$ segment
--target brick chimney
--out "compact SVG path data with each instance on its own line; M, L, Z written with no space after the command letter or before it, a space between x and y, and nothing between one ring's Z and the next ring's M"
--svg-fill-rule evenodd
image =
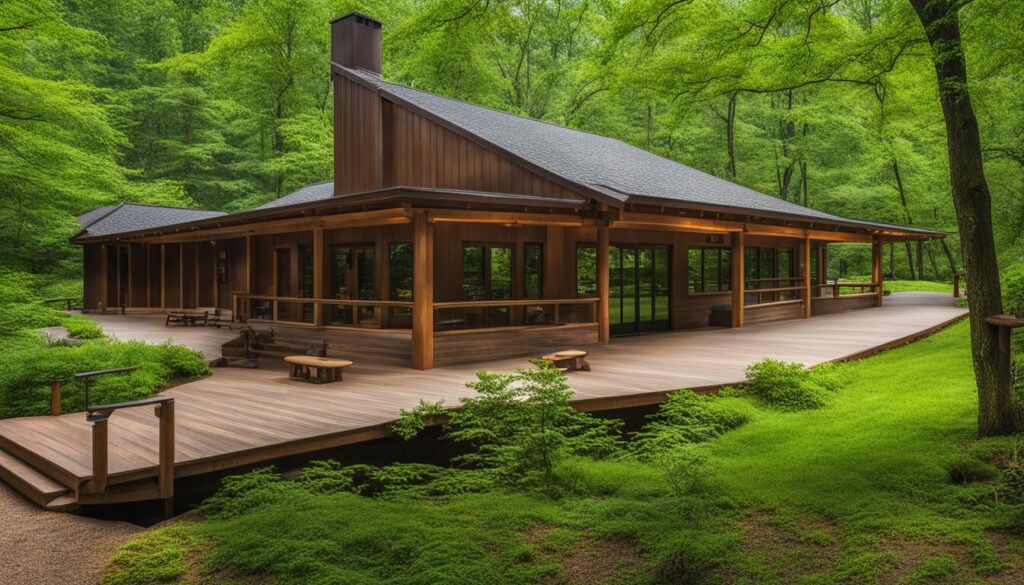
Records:
M331 61L345 67L361 69L380 75L381 71L381 29L382 25L379 21L358 13L353 12L331 21Z

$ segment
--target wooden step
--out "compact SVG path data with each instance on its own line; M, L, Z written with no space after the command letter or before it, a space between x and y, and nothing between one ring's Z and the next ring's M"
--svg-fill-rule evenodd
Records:
M6 451L0 449L0 478L22 494L40 506L48 508L52 505L57 506L53 509L70 509L77 506L77 501L68 488L40 472Z

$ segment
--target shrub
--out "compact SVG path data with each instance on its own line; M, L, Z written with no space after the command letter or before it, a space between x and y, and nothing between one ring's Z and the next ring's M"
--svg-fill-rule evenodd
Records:
M660 453L653 461L662 471L666 480L671 487L676 496L682 496L705 486L710 474L708 467L708 457L705 446L694 444L687 444Z
M687 445L708 441L732 429L739 427L747 421L746 415L734 409L722 406L717 398L699 395L690 390L680 390L669 395L665 403L661 405L657 413L649 417L647 423L642 430L634 435L630 448L639 459L651 461L660 457L665 453Z
M86 317L74 315L65 317L61 320L63 325L68 331L68 335L73 338L78 339L98 339L104 337L104 333L101 327L92 320Z
M840 389L843 383L837 367L832 365L821 365L818 370L808 370L800 363L789 363L773 359L767 358L747 367L746 374L749 380L749 388L751 393L769 406L783 410L799 410L824 407L832 393Z
M62 408L67 412L84 409L84 387L73 380L73 373L138 365L139 369L128 374L104 376L96 379L90 390L90 401L95 404L129 401L151 396L172 380L190 378L207 374L209 370L201 353L167 343L156 345L135 341L124 342L97 338L76 347L58 346L46 346L40 343L22 345L8 354L9 366L0 370L0 417L46 414L49 410L50 383L54 380L64 381Z
M466 385L475 390L477 395L460 398L461 408L443 412L450 417L444 427L446 437L473 446L471 452L456 458L456 462L470 467L492 470L498 479L516 485L551 485L555 466L568 457L576 455L605 456L620 450L618 434L619 421L603 420L576 410L570 405L572 392L563 373L559 370L541 364L538 369L521 369L512 374L499 374L482 371ZM422 428L422 417L440 413L439 405L422 403L415 410L404 413L398 428L406 439Z
M998 468L992 464L970 457L963 457L952 462L947 467L949 479L952 483L961 484L965 484L982 481L989 481L995 478L999 473Z

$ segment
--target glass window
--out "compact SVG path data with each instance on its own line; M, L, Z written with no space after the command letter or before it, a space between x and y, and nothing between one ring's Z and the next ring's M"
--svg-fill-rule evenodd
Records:
M728 291L730 287L731 271L730 255L732 251L722 248L708 248L690 247L688 251L688 263L689 291L694 292L715 292Z
M512 298L513 250L510 245L470 244L463 247L463 291L465 300L499 300Z
M394 243L390 245L389 256L389 286L390 300L408 302L413 300L413 246L409 243Z
M596 275L596 248L589 246L578 246L576 252L576 270L577 292L577 296L590 297L596 296L597 292Z
M543 249L542 244L536 243L528 243L524 245L524 296L527 298L541 298L543 294Z
M464 246L463 251L463 295L465 300L482 300L486 298L486 292L484 275L485 263L484 255L485 251L484 246Z
M512 246L496 246L488 247L489 255L489 268L488 275L491 299L512 299L513 253Z

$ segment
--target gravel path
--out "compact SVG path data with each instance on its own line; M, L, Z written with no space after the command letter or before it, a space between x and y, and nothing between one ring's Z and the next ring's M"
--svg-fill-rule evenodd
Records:
M0 583L7 585L46 585L95 584L109 557L118 546L144 529L128 523L97 520L66 513L47 512L34 505L0 481L0 573Z

